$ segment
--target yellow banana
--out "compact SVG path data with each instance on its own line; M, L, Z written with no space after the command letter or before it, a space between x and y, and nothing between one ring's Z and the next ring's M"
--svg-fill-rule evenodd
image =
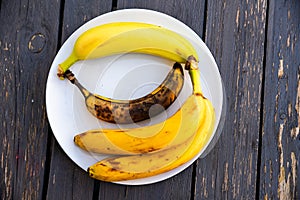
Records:
M85 98L85 102L88 109L94 116L102 120L113 123L123 124L136 122L151 118L149 117L149 112L151 108L151 116L154 116L162 112L162 109L166 109L175 101L181 90L183 86L184 82L184 76L182 67L180 63L175 63L172 69L168 74L163 82L153 91L147 95L137 99L127 100L118 100L105 97L98 95L93 94L83 87L69 70L64 75L73 83L77 86ZM161 106L152 107L157 104Z
M170 148L186 141L193 136L197 129L204 121L206 109L204 99L201 97L195 95L191 95L185 102L181 108L172 116L163 122L149 126L129 129L106 129L92 130L79 134L74 137L74 142L81 148L88 151L93 152L107 154L136 154L153 152L158 150Z
M213 132L215 117L214 108L210 101L203 96L201 91L199 74L196 66L192 59L186 66L190 73L190 75L193 85L193 95L197 100L197 104L204 100L205 104L205 118L203 123L199 123L199 127L193 136L189 139L178 144L157 152L141 154L139 155L123 156L106 158L96 163L88 168L89 175L94 178L105 181L118 181L142 178L157 175L171 170L187 162L198 154L208 142ZM183 123L191 124L191 121L185 121Z
M185 163L191 159L198 154L208 141L212 133L214 122L214 110L209 100L204 98L207 109L205 115L206 117L204 123L199 128L195 135L185 142L168 149L152 153L138 155L126 156L113 157L102 160L93 165L88 168L88 172L90 176L96 179L110 182L115 181L119 181L143 178L160 174L171 170Z
M158 56L181 63L185 63L189 56L194 56L198 61L197 53L193 46L186 38L175 32L158 25L136 22L114 22L111 23L100 25L90 29L81 34L76 41L72 52L66 60L59 64L58 71L58 76L63 79L66 71L74 63L79 60L98 58L116 54L129 53L131 52L147 54Z

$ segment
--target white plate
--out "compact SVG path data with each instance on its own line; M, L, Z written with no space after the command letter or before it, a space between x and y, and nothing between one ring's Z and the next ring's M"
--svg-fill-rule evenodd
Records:
M53 132L58 142L67 155L79 166L85 170L97 161L106 157L105 155L99 155L88 153L78 148L73 142L73 137L77 134L89 129L102 127L113 128L116 126L96 119L86 109L83 98L76 87L66 80L62 81L56 76L58 64L62 62L71 52L76 39L79 35L89 28L102 24L119 21L134 21L155 24L168 28L181 34L192 42L196 49L200 59L199 66L201 74L201 80L203 91L205 96L210 99L214 106L216 114L215 133L220 120L223 103L223 96L222 81L217 66L213 57L209 50L202 40L191 29L181 22L167 15L154 11L142 9L125 9L108 13L95 18L82 26L71 35L63 45L54 60L50 69L47 82L46 93L46 105L49 122ZM151 91L162 81L173 63L164 59L146 55L140 55L124 54L126 55L112 56L95 60L76 62L71 69L83 85L91 91L109 97L120 98L133 98L138 97ZM158 175L147 178L117 182L118 184L137 185L148 184L164 180L179 173L193 163L205 150L209 143L198 153L198 155L183 165L171 171ZM186 81L183 89L176 101L166 112L153 119L160 120L175 112L191 92L191 86L188 75L186 75ZM142 123L135 126L143 125ZM154 123L154 120L149 123Z

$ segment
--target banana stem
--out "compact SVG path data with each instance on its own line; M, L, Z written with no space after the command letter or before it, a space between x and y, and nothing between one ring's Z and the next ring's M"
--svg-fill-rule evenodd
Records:
M200 75L198 70L190 69L189 72L190 77L192 82L193 88L193 94L198 95L202 95L202 89L200 81Z
M200 75L198 69L198 63L195 57L191 55L192 56L189 56L185 65L185 69L189 71L189 74L192 82L193 88L193 94L198 95L202 95L202 89L200 79Z
M66 70L65 74L64 72L64 77L65 77L73 84L78 88L85 98L86 98L92 94L85 88L85 87L81 85L77 79L76 79L74 74L69 70Z
M78 59L74 52L74 50L69 56L68 58L58 65L58 70L57 74L59 78L64 79L65 76L64 75L68 69L69 69L71 65L75 63Z

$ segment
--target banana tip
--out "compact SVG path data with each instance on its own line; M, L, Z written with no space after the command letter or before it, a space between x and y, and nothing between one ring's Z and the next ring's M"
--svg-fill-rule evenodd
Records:
M189 56L185 65L185 69L188 70L197 70L198 68L198 62L196 58L192 55L190 56Z
M92 172L93 170L89 167L88 166L87 171L88 175L91 177L95 176L94 175Z
M180 69L181 74L183 75L184 74L183 69L180 63L176 62L175 64L174 62L173 69Z
M198 62L196 58L192 55L191 54L188 58L188 61L192 62L190 61Z
M58 65L57 76L62 80L64 80L65 76L64 70L62 69L60 65Z

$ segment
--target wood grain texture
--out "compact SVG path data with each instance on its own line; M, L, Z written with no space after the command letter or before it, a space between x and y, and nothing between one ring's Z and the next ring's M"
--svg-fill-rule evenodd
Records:
M13 1L3 0L1 3L0 21L1 25L0 34L0 43L1 89L1 115L0 140L3 142L0 148L1 156L1 166L0 170L1 180L0 199L41 199L43 195L46 155L48 138L48 124L44 105L45 87L48 70L51 62L50 58L55 55L56 43L51 41L56 41L58 26L57 21L59 13L59 6L57 2L25 1Z
M300 58L299 54L300 50L300 2L295 0L293 1L277 1L271 0L269 4L267 48L266 55L266 64L264 110L264 114L262 142L262 153L260 174L260 193L259 197L262 199L300 199L300 136L299 132L300 122Z
M202 37L204 23L203 22L205 11L205 0L190 0L184 1L164 0L166 1L156 0L147 1L143 0L118 0L117 7L118 9L135 8L140 8L153 10L165 13L183 22L191 28L201 37Z
M203 159L198 160L195 188L195 199L255 199L256 195L257 168L258 152L260 129L260 114L262 82L264 58L264 53L266 18L266 9L267 3L263 0L257 1L250 0L237 2L229 1L208 1L207 10L206 33L205 41L216 59L224 82L227 98L227 111L226 120L223 131L217 144L211 153Z
M167 180L160 182L148 185L132 186L121 185L117 185L113 183L107 183L101 182L99 192L98 200L107 199L134 200L142 199L149 200L155 199L160 200L171 200L176 199L181 200L190 199L192 195L191 192L191 186L192 174L190 168L181 173Z
M57 142L54 142L52 148L53 152L51 158L51 163L47 193L46 199L52 200L53 199L79 199L77 200L86 199L92 199L93 195L94 187L94 181L90 178L89 178L87 173L76 165L65 153L58 145Z
M94 180L90 178L86 172L80 168L73 162L70 159L63 151L59 146L55 139L54 140L52 148L51 163L50 170L48 187L47 192L47 199L92 199L94 191ZM61 26L61 42L58 46L62 45L62 44L73 32L87 21L97 16L107 12L111 11L112 5L112 1L102 0L103 1L96 0L87 2L83 0L65 0L63 6L63 12L61 18L62 19ZM61 190L61 188L64 188L64 192L56 192Z

